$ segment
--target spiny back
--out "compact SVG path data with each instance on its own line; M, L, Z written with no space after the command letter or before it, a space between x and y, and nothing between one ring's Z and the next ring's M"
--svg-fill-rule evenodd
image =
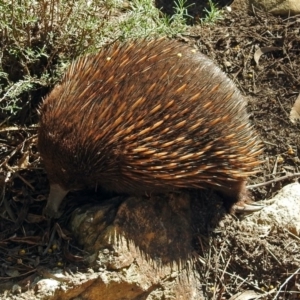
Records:
M92 186L98 184L113 190L138 194L155 190L178 188L227 187L229 182L245 180L259 163L258 156L261 151L259 143L249 123L245 100L228 77L206 57L195 50L180 42L163 40L120 42L102 50L98 53L79 58L71 65L62 81L45 100L41 108L41 123L39 133L39 148L51 181L63 186L68 190L87 185Z

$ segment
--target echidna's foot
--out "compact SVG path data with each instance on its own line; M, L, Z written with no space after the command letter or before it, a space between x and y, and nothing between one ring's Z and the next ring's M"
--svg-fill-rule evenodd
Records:
M231 213L248 213L258 211L260 210L265 206L260 204L256 204L255 202L251 201L249 193L246 187L246 180L242 180L231 184L229 187L220 189L218 190L222 193L224 201L224 205L227 211Z

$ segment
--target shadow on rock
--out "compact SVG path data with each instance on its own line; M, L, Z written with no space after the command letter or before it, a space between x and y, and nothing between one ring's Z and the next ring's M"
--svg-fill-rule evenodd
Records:
M89 254L85 259L97 274L97 289L102 291L97 296L97 300L118 299L186 299L195 300L204 299L200 285L200 277L195 263L197 259L195 248L199 235L208 235L216 227L225 212L221 200L214 194L207 191L191 191L189 192L175 192L164 195L144 197L115 197L101 204L84 206L74 211L71 221L71 228L78 241Z
M191 191L189 192L175 192L164 195L158 195L146 197L130 197L126 198L116 197L98 205L88 205L74 211L71 222L71 227L80 244L84 245L84 250L91 254L87 259L88 264L92 264L98 259L99 251L109 254L106 258L102 257L102 261L106 261L106 266L111 261L120 265L126 257L110 259L110 253L115 253L116 249L126 252L130 251L130 257L134 252L158 267L168 264L181 264L193 257L195 240L198 235L207 235L213 230L225 213L221 200L213 193L206 191Z

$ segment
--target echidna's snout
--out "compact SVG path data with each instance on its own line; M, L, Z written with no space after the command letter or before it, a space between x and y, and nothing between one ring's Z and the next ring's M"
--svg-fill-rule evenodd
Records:
M59 211L59 208L62 201L69 191L64 189L58 184L51 184L50 187L50 191L46 206L44 209L43 214L47 216L52 217L58 218L61 214Z

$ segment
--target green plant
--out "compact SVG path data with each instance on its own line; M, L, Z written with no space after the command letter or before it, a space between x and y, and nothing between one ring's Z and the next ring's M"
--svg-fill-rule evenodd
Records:
M193 17L188 14L188 8L194 5L194 4L187 5L187 0L175 0L174 3L175 6L173 7L175 12L175 13L171 18L171 20L185 24L185 20Z
M201 24L212 24L219 20L222 20L223 18L223 14L221 10L219 10L217 6L212 0L208 0L208 4L209 8L205 8L204 11L206 14L205 18L201 18L200 20Z
M84 53L97 51L106 43L119 39L146 37L152 35L175 35L186 30L185 18L188 17L186 0L178 0L175 4L175 15L169 18L162 16L160 10L155 7L152 0L132 0L127 7L123 8L124 0L79 0L75 1L63 0L1 0L0 5L0 115L5 116L5 121L14 120L19 121L18 117L23 111L27 113L30 106L29 117L31 123L31 113L36 114L36 108L41 99L60 78L69 62Z
M186 8L184 6L187 0L179 0L176 3L175 14L170 17L163 15L160 10L155 7L152 0L131 0L130 10L127 16L124 20L119 23L119 28L121 32L120 37L123 39L131 38L144 37L152 35L165 35L172 36L182 32L186 29L186 22L185 17L188 16Z
M28 101L33 101L31 96L34 91L44 88L46 93L47 88L57 81L61 74L61 62L69 61L83 53L95 50L103 41L103 29L106 28L108 17L116 4L116 1L109 1L91 0L89 6L85 0L74 1L60 0L26 0L22 1L4 0L0 2L0 113L10 119L16 117Z

